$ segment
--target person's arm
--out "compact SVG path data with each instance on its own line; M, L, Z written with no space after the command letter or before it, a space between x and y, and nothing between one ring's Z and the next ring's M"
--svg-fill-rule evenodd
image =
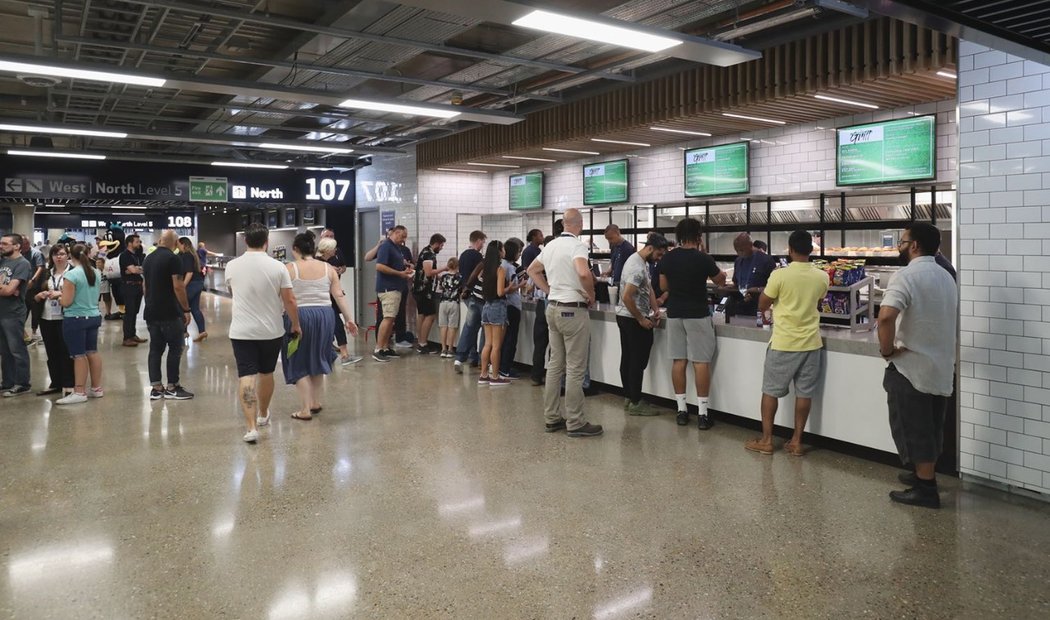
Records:
M382 237L379 242L372 248L365 253L364 258L365 261L368 262L374 261L377 257L380 248L384 240Z
M355 338L358 334L358 327L352 317L352 313L346 301L345 293L340 283L338 274L334 267L326 270L330 283L330 293L345 321L344 326L349 333Z
M661 296L661 305L664 303L669 295L669 284L667 276L661 273L659 276L660 288L663 293Z
M184 314L184 321L187 326L191 319L190 307L186 290L187 279L180 275L174 274L172 277L173 286L176 297Z
M725 271L718 269L718 273L711 277L711 281L717 286L721 287L725 285L727 279L727 275Z
M502 297L507 293L506 288L505 281L506 277L504 267L498 267L496 274L496 289L497 297Z
M280 294L282 303L286 314L291 322L290 333L295 337L301 336L302 332L300 327L297 303L292 288L282 288Z
M527 270L528 275L532 280L536 288L548 295L550 294L550 288L545 276L544 266L538 257L532 261L532 262Z
M877 328L879 343L880 353L884 359L890 359L898 353L899 349L895 346L896 326L896 321L901 311L896 308L882 304L877 321L878 328Z
M649 330L653 329L655 323L646 316L639 310L635 299L638 289L634 284L626 283L624 287L621 297L624 306L639 324L643 328Z
M60 300L60 304L64 309L72 305L75 295L75 285L69 279L63 279L62 292Z
M436 260L426 260L422 262L424 274L427 278L432 278L440 275L446 271L446 268L437 269L435 265Z
M0 296L7 297L11 297L19 295L20 289L21 279L13 278L5 285L0 285Z
M587 301L589 305L595 304L595 296L594 277L586 258L576 257L573 262L582 285L587 296Z
M766 312L773 306L774 299L770 297L764 293L760 293L758 307L759 312L764 314Z

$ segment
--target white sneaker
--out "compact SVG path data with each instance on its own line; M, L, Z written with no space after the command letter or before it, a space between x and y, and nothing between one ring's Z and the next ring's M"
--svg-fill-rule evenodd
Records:
M87 394L88 398L103 398L104 394L103 388L100 387L96 388L93 387L88 389Z
M56 405L65 405L78 404L87 402L88 398L85 394L79 394L74 392L66 396L55 401Z
M257 430L253 430L248 432L243 436L243 440L249 443L253 443L257 442L259 438L259 434Z
M394 344L395 348L400 348L405 349L412 348L413 344L409 342L405 341L399 341Z
M463 364L461 361L457 360L454 363L454 369L457 374L462 374L463 372Z
M270 416L268 415L264 417L258 415L256 419L257 423L257 426L260 427L268 426L270 423Z

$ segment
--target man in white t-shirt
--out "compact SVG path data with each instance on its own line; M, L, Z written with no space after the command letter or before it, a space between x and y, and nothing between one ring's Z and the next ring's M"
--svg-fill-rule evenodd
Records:
M583 217L577 209L569 209L564 215L564 232L545 246L541 254L530 265L528 273L540 290L547 294L549 302L546 310L551 355L547 368L544 396L544 408L547 433L565 429L570 437L584 437L602 435L602 426L585 422L583 412L584 394L582 384L588 360L590 339L590 319L588 307L595 303L594 279L589 267L587 247L577 238L583 228ZM559 410L560 388L562 375L566 377L564 415Z
M250 224L245 232L246 252L226 265L225 278L233 297L233 309L229 332L239 377L239 397L248 430L243 440L252 444L259 439L258 426L268 426L270 419L268 408L274 391L273 375L284 340L285 332L283 315L287 315L291 321L290 333L295 337L301 335L297 307L288 270L280 262L267 255L268 229L260 223Z

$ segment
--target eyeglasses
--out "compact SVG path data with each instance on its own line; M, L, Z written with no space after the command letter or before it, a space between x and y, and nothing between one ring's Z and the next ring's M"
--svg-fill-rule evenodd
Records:
M901 239L899 242L898 247L900 247L908 243L912 243L914 241L910 239Z

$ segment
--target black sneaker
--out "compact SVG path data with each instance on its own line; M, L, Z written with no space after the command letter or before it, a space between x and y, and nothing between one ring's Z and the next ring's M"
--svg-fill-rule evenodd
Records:
M176 400L188 400L194 398L194 394L187 391L181 385L177 385L173 388L169 388L165 390L164 395L165 399Z
M552 424L545 424L545 432L550 433L561 431L566 429L566 423L564 419Z
M567 435L570 437L588 437L599 436L603 434L603 426L587 423L585 425L574 430L568 430Z
M14 397L29 393L31 391L31 387L28 385L16 385L2 392L2 396L6 398L9 397Z
M892 501L899 503L927 508L936 509L940 509L940 500L936 485L933 487L916 486L903 491L893 491L888 494Z
M689 421L689 415L688 411L678 411L676 418L677 425L682 426L688 425Z
M443 353L441 345L431 344L428 348L427 354L432 355L440 355Z
M386 355L385 351L374 351L372 355L373 359L378 362L389 362L390 358Z
M708 430L712 428L714 424L713 419L712 421L708 415L699 415L698 418L698 430Z
M533 386L541 386L545 385L545 379L543 378L533 378L532 377L531 382Z
M155 387L151 389L150 396L150 400L159 400L165 397L165 390L162 388L157 388Z
M382 351L385 356L389 358L399 358L401 355L391 348L389 348Z

